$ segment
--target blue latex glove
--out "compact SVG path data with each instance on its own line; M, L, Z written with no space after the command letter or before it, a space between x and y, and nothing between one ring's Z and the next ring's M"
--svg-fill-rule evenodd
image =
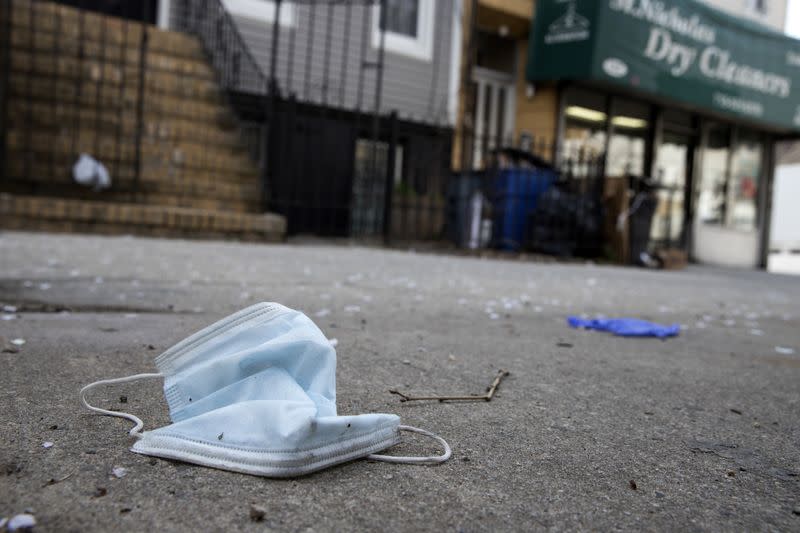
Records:
M584 319L579 317L571 316L567 320L568 324L574 328L583 328L609 332L619 336L642 337L652 337L663 338L675 336L679 335L680 327L677 323L667 326L635 318L595 319Z

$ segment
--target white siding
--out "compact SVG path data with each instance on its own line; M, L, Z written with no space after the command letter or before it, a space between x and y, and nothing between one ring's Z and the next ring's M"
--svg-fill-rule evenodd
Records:
M348 7L342 3L328 4L320 2L314 5L294 4L294 25L280 27L276 74L282 90L294 92L299 100L322 104L325 97L325 64L327 58L327 104L352 109L373 110L375 102L376 69L370 67L364 71L361 102L358 98L359 68L363 43L365 47L367 62L377 62L378 52L372 43L372 26L373 8L355 2ZM428 61L417 59L386 50L381 110L384 114L396 109L401 119L433 124L450 124L449 100L453 98L450 77L459 72L451 68L452 26L454 20L461 20L452 13L458 4L457 0L429 0L435 2L432 60ZM269 73L272 41L272 23L248 17L235 16L239 31L264 73ZM183 16L179 2L173 1L171 26L180 28L179 18ZM294 34L294 53L289 55ZM329 13L331 17L330 33L327 24ZM306 61L311 46L310 62Z

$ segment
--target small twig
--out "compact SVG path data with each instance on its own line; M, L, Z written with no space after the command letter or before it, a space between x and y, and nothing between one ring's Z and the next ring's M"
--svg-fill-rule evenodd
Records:
M43 487L56 484L64 481L76 473L77 469L71 472L65 476L59 479L51 478Z
M400 396L400 402L417 401L437 401L441 402L448 401L490 401L494 394L502 379L511 373L504 370L500 370L488 389L486 394L482 395L443 396L432 396L416 397L407 395L395 390L389 390L390 393Z

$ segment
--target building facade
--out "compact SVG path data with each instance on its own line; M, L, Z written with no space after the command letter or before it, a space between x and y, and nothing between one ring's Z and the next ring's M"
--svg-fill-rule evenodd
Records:
M276 50L275 75L283 94L296 94L299 101L350 109L373 109L375 102L377 77L369 65L377 62L381 44L379 27L380 5L379 1L327 2L281 2L276 26L276 2L269 0L222 0L222 4L233 17L239 31L260 69L269 76L272 68L273 44ZM387 0L382 83L379 110L383 113L396 111L400 119L428 124L454 124L460 50L453 45L460 39L459 0ZM159 24L172 28L186 27L186 18L191 16L192 3L184 0L159 0ZM241 89L256 92L264 89L251 81ZM362 73L364 62L369 71ZM280 34L273 40L275 28Z
M800 131L800 54L799 43L782 35L787 5L786 0L708 0L671 0L657 3L640 0L539 0L524 6L532 10L527 31L522 2L477 0L471 21L475 38L463 46L471 85L461 93L464 118L457 128L454 162L466 167L481 165L487 149L500 143L529 148L532 139L545 139L544 157L555 161L577 151L605 154L608 180L644 175L657 183L659 198L651 230L651 246L684 248L696 262L753 268L766 265L775 142L796 137Z
M251 125L256 138L253 144L264 148L258 158L270 166L265 187L271 189L272 208L288 217L290 233L363 236L390 232L391 222L407 210L438 214L417 221L418 234L434 234L441 225L444 181L448 170L451 134L456 115L460 62L461 0L361 0L345 2L303 2L259 0L159 0L159 24L200 35L211 52L235 106ZM225 31L219 32L220 21L225 22Z

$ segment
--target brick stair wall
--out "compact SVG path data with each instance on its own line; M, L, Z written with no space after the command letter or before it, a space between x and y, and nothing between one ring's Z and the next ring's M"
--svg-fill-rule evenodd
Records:
M247 214L260 213L258 170L239 132L237 120L223 99L200 42L192 36L123 20L47 2L12 2L10 64L8 91L5 174L0 190L21 198L46 197L99 203L109 209L114 203L135 204L150 207L162 206L168 214L179 208ZM73 182L71 168L81 152L88 153L105 164L112 177L112 188L97 193ZM136 180L140 44L143 31L148 36L141 131L141 173ZM110 213L108 219L118 225L135 219L122 219ZM57 205L44 203L35 208Z
M35 229L40 231L63 232L82 232L106 234L131 234L172 237L207 237L211 238L232 237L241 240L266 241L280 241L286 233L286 223L283 217L271 213L255 214L170 206L74 200L60 198L13 195L0 193L0 228L23 230L31 230L31 221L36 220Z

